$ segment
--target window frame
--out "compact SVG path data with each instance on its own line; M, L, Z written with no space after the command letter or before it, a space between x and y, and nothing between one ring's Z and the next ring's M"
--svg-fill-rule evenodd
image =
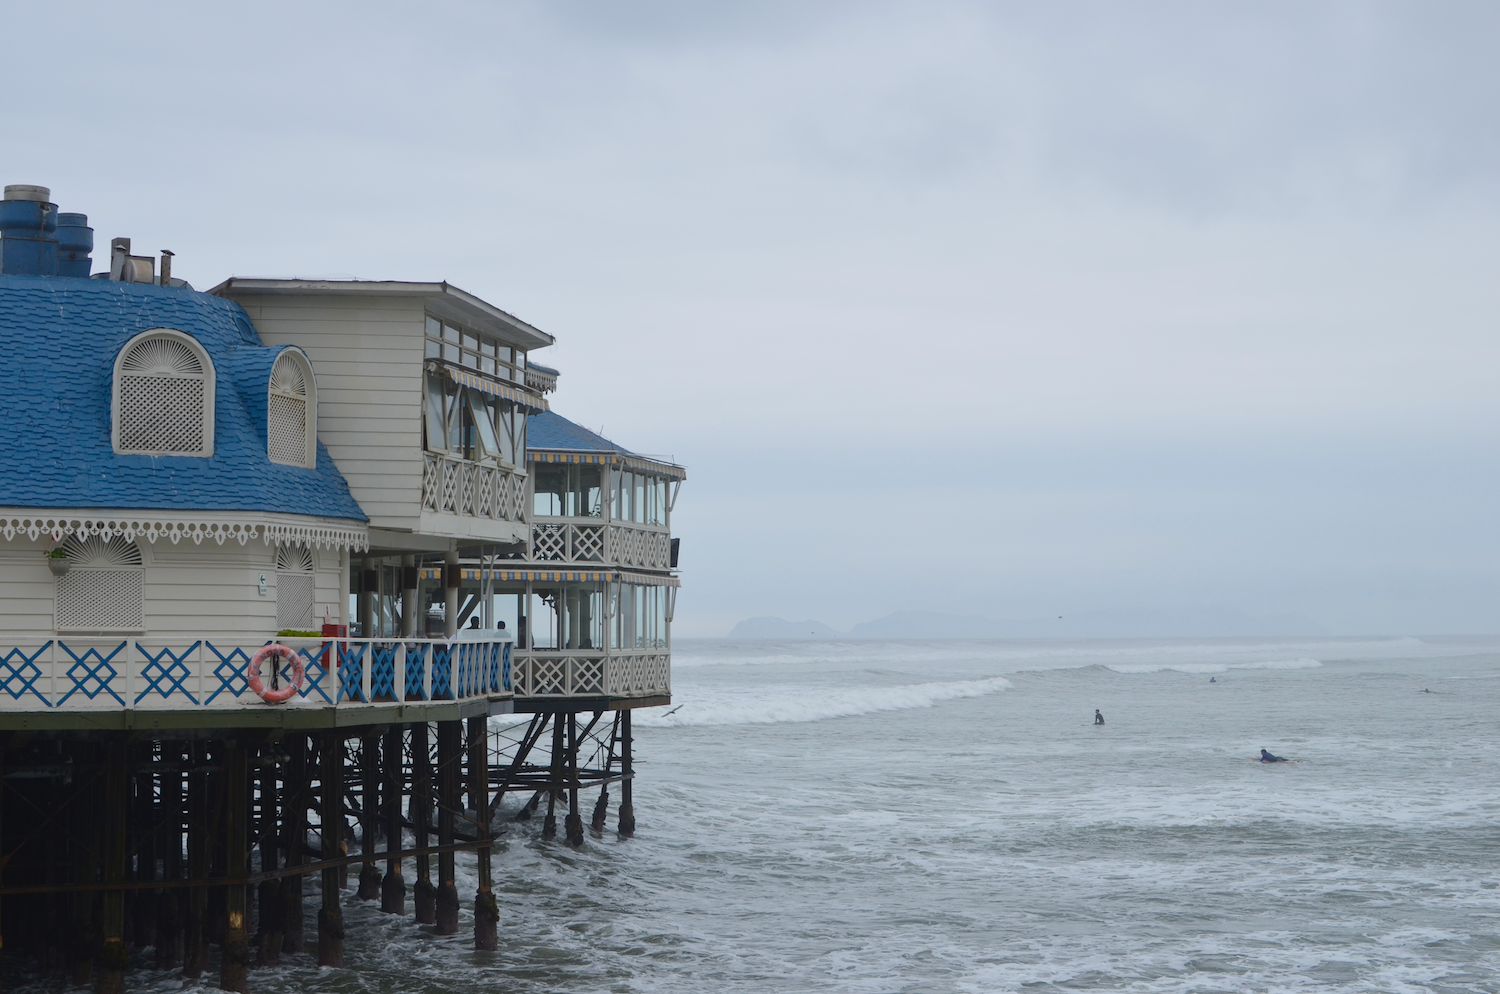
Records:
M191 458L212 458L215 450L216 369L207 351L197 339L177 329L160 327L146 330L127 340L118 351L113 364L111 390L111 442L114 453L124 455L173 456ZM122 448L120 441L120 413L121 367L126 357L139 345L147 340L163 338L180 342L195 353L203 368L203 446L199 451L189 452ZM185 380L192 377L178 377Z
M317 459L317 390L314 371L310 360L299 347L287 347L280 351L273 362L267 381L267 406L266 411L267 457L273 463L315 470ZM301 463L282 462L271 455L271 435L270 428L271 406L270 399L272 395L301 400L305 405L304 429L305 433L304 446L305 461ZM304 396L298 397L289 391L273 389L277 368L283 361L291 361L300 366L304 384Z

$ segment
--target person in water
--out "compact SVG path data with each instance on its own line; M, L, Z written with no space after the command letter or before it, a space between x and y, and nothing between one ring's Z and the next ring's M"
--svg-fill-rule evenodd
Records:
M1105 721L1099 709L1096 709L1093 723L1096 725L1104 725Z
M1265 748L1262 748L1259 761L1264 763L1289 762L1285 758L1279 757L1269 753Z

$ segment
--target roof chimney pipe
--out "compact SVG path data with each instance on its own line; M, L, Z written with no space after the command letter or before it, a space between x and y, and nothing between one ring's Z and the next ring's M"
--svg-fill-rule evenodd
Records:
M57 276L89 279L91 266L90 254L94 245L94 231L88 224L86 214L58 214L57 230L58 238L58 255Z
M4 199L0 201L0 271L8 275L33 275L56 276L58 267L57 208L50 200L50 190L45 187L23 184L14 184L4 187Z

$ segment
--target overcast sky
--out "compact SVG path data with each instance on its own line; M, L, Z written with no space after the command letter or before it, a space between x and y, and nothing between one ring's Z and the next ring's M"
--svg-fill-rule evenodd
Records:
M1257 613L1300 611L1337 633L1500 632L1495 303L1500 169L1500 7L1483 3L567 3L7 5L1 180L49 185L63 210L89 213L99 245L128 234L138 250L175 249L174 272L206 290L231 274L450 280L556 335L559 345L534 357L563 371L554 409L639 451L672 456L690 468L673 523L684 544L677 634L718 635L753 614L820 619L838 627L909 608L1026 619L1086 610L1226 605Z

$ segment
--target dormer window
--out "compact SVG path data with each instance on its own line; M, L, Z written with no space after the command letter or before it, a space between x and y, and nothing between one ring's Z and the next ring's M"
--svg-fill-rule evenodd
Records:
M115 363L112 405L114 451L123 454L171 455L208 457L213 455L215 374L210 358L194 338L174 329L153 329L132 339L120 352Z
M316 395L311 366L305 355L295 349L286 349L276 360L270 377L267 410L267 432L268 456L272 462L308 468L316 468Z

